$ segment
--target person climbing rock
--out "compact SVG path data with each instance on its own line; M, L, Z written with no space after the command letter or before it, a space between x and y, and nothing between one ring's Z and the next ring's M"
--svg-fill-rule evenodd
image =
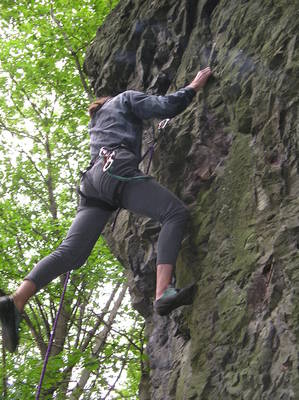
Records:
M153 118L172 118L187 108L198 90L204 86L212 72L208 66L199 72L189 85L171 94L163 96L149 95L138 91L128 90L114 97L99 98L88 107L91 119L89 124L91 163L82 176L79 190L80 202L76 216L65 239L55 251L40 261L24 279L13 295L0 297L0 318L3 342L6 349L12 353L16 350L19 340L19 327L24 306L32 296L58 276L83 265L89 255L113 211L120 207L141 215L157 220L161 223L157 249L157 270L155 310L159 315L166 315L179 306L191 304L195 286L179 289L170 287L173 272L188 217L187 208L177 197L151 177L142 173L138 167L141 157L142 133L142 121Z

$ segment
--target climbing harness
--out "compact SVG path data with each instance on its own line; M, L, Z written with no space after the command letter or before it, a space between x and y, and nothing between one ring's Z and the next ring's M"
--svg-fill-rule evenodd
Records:
M36 394L35 400L39 400L43 382L55 335L56 328L61 311L70 275L70 271L67 272L61 297L57 313L55 318L44 361L39 383ZM116 148L108 150L102 147L98 156L104 157L104 164L103 171L108 173L116 157ZM86 205L91 206L97 206L114 212L117 208L103 201L96 198L85 196L78 187L77 190L81 197L86 200ZM159 137L154 137L151 145L142 157L140 162L144 160L149 154L149 161L146 169L146 173L148 175L151 164L155 147ZM129 177L123 177L115 175L114 177L120 180L130 181L130 180L139 178L140 179L151 178L150 176L144 175ZM158 124L158 131L161 132L166 126L170 119L165 119ZM92 168L96 160L96 159L91 161L91 162L85 171L80 173L83 177L85 173ZM113 223L112 231L113 231L121 208L119 207Z

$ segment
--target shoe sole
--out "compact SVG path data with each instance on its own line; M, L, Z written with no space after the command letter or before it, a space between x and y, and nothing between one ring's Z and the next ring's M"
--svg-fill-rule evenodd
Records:
M12 299L8 299L5 301L0 302L0 313L1 317L0 318L2 326L2 335L4 347L11 353L15 352L19 342L18 329L16 322L18 318L17 311L13 302Z

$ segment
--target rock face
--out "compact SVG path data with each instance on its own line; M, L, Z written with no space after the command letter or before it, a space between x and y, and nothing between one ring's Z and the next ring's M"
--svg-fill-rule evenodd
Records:
M152 300L155 283L155 248L159 227L157 223L121 212L114 234L109 227L105 234L111 247L128 271L133 305L146 318L150 372L142 380L140 387L140 400L197 400L233 399L256 400L265 399L278 400L299 399L299 187L298 165L299 133L299 24L297 0L234 1L230 0L122 0L99 30L87 53L85 68L97 95L112 94L131 88L156 94L170 92L189 83L198 70L210 63L215 75L185 112L173 119L165 129L158 144L151 173L185 202L191 211L191 221L176 268L177 287L198 281L198 291L193 305L173 312L170 317L159 317L152 312ZM150 136L152 129L149 125L145 130L145 137Z

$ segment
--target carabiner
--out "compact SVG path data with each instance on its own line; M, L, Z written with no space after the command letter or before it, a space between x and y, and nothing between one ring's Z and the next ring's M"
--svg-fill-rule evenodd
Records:
M99 154L99 156L103 157L107 157L109 155L109 151L104 147L101 147Z
M100 150L99 154L104 160L103 172L106 172L112 165L114 161L116 154L116 152L114 151L109 150L104 147L103 146Z
M167 119L165 119L161 121L160 122L158 125L158 130L161 130L165 128L170 120L168 117Z
M103 167L103 172L105 172L112 166L114 159L108 158Z

